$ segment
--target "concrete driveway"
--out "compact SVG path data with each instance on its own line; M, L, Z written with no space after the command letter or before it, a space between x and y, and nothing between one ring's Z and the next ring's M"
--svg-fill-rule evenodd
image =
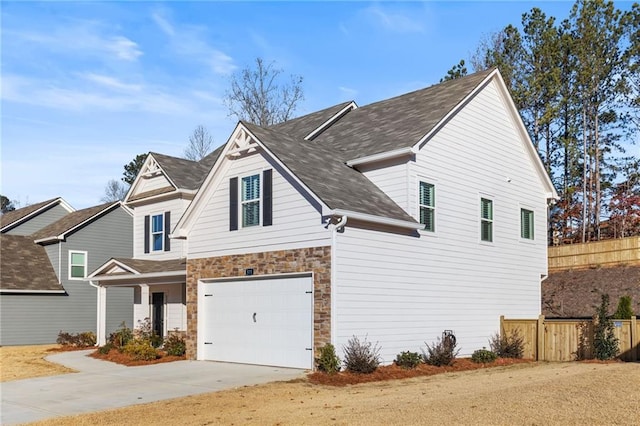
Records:
M128 367L87 357L92 350L87 351L65 352L45 357L49 361L65 365L81 372L1 383L1 425L25 423L50 418L98 411L239 387L303 377L305 370L203 361L180 361L146 366Z

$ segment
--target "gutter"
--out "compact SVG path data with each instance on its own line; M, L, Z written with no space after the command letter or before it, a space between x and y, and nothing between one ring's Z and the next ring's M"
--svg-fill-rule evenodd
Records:
M330 211L331 216L342 216L341 223L343 219L346 225L347 218L385 225L407 229L418 230L423 228L422 224L412 221L408 221L384 217L362 213L339 209L335 209ZM338 227L339 224L335 226Z
M417 150L413 147L407 147L376 154L346 161L346 165L350 167L354 167L359 165L381 161L396 158L415 154Z
M61 235L57 236L48 237L40 239L34 241L34 243L38 244L49 243L53 243L59 241L63 241L64 239L65 238Z
M17 290L11 289L0 289L0 293L4 294L13 293L35 294L66 294L66 290L23 290L15 289Z

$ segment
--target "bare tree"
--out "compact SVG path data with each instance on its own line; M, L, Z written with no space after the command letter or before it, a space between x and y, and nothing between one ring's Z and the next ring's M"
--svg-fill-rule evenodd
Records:
M212 151L213 143L213 139L206 127L202 125L198 125L194 130L192 134L189 138L189 143L184 152L184 157L189 160L198 161L202 159Z
M224 101L229 109L229 114L261 126L268 126L286 121L291 118L299 102L304 99L303 90L301 84L304 78L292 75L288 81L282 76L283 70L276 68L274 62L266 64L261 57L255 59L255 68L247 67L236 73L231 78L231 87L226 93Z
M110 179L105 188L105 195L100 200L105 203L119 200L122 201L126 195L129 187L121 181L114 179Z

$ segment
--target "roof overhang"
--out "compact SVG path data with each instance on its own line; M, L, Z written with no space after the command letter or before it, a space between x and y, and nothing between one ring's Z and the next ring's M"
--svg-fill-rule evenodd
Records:
M352 101L347 105L322 124L315 129L310 133L304 137L304 140L311 141L318 136L334 123L346 114L352 110L357 108L357 104Z
M371 155L346 161L346 165L350 167L356 167L360 165L373 163L397 158L401 158L406 156L410 156L416 153L417 151L415 147L406 147L394 150Z
M8 289L0 289L0 294L66 294L66 290L36 290Z
M331 216L345 216L349 218L393 227L415 230L423 229L424 225L417 222L407 221L373 215L352 211L340 209L335 209L330 212Z
M178 278L182 278L186 277L186 269L183 271L170 271L147 273L123 273L113 274L95 275L85 278L84 281L96 281L100 282L107 281L119 281L130 280L141 281L162 278L168 278L173 277Z

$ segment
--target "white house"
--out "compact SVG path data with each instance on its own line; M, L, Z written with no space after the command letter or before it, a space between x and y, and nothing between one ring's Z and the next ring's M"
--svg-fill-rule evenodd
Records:
M171 233L171 258L186 257L186 273L170 283L186 282L186 309L179 316L187 331L187 355L192 358L308 368L312 368L314 353L328 341L340 350L353 335L379 344L383 363L390 363L400 351L418 351L448 331L454 333L463 356L488 345L488 338L499 329L499 316L533 318L541 312L541 281L547 275L546 206L557 195L532 144L500 74L495 68L362 107L345 103L268 128L240 122L221 151L212 156L212 167L198 188L180 192L174 182L155 184L156 175L169 177L149 163L128 196L128 205L135 204L136 258L152 260L165 258L166 252L143 254L143 240L155 245L153 228L149 238L141 238L147 216L152 223L166 211L171 211L171 220L180 218ZM112 264L136 276L135 268L127 266Z

